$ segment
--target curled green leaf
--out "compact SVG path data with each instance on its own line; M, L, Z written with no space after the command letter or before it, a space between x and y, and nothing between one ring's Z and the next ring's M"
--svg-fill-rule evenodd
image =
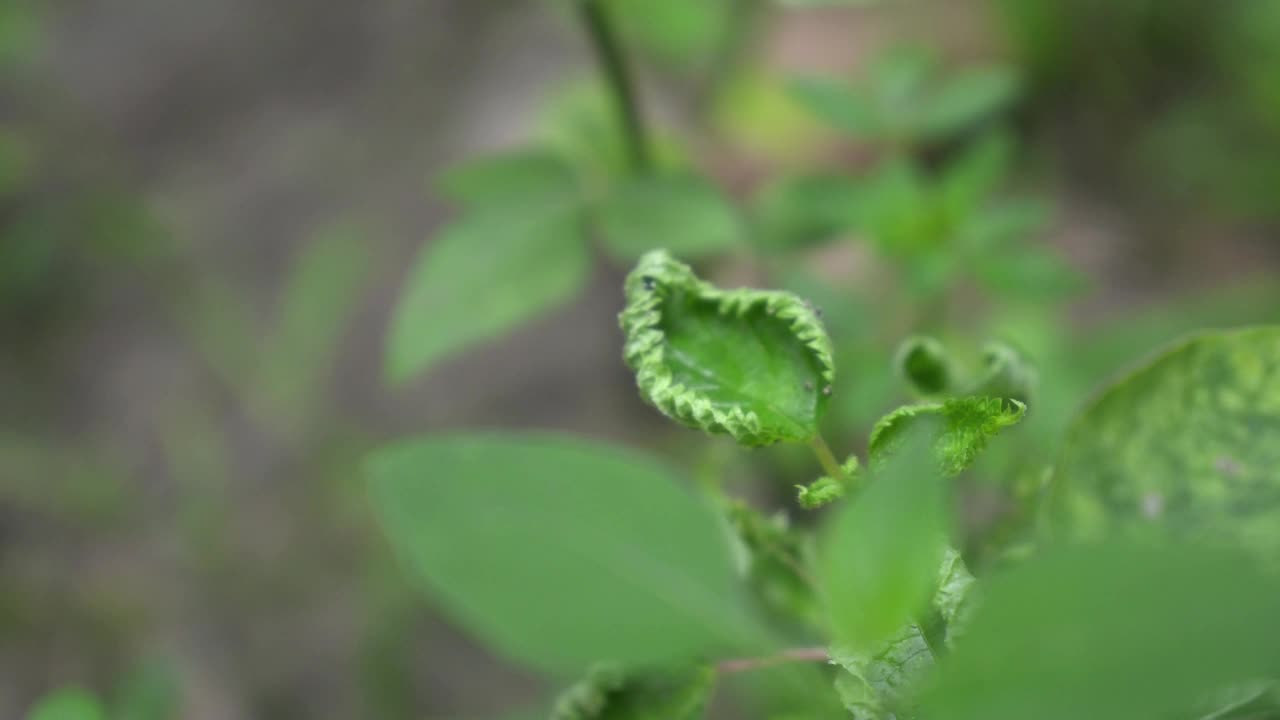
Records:
M918 394L926 397L944 394L952 387L954 380L954 372L951 361L942 343L932 337L916 336L908 339L901 344L895 357L895 367L898 373L911 387Z
M873 428L869 442L869 452L873 467L898 450L906 430L914 425L917 420L928 417L940 417L942 421L933 445L935 455L943 473L948 476L957 475L970 465L985 447L988 441L1002 430L1019 422L1025 414L1026 406L1019 401L990 397L962 397L949 399L942 402L903 406L883 417Z
M697 278L689 267L660 250L646 254L625 281L627 305L618 320L625 334L624 359L635 372L641 396L673 420L705 432L727 434L745 446L764 446L780 441L806 442L817 434L817 424L826 407L834 377L831 342L814 308L797 296L783 291L744 289L723 290Z
M1002 342L991 342L984 348L983 357L984 370L970 390L970 394L1010 399L1024 403L1029 402L1039 382L1039 374L1034 364L1029 361L1021 351L1012 345Z

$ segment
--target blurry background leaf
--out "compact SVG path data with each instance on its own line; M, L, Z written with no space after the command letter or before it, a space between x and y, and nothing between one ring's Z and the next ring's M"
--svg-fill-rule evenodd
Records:
M621 449L575 440L496 435L455 436L404 442L377 451L367 463L374 505L396 554L455 620L505 656L553 673L576 673L600 659L642 664L680 659L735 646L752 647L761 633L746 617L720 522L710 509L681 489L668 471L647 458Z
M934 587L948 532L946 487L928 449L937 421L917 423L904 439L904 451L896 454L868 477L866 489L846 504L826 528L818 574L834 639L854 652L875 655L925 608Z
M837 128L856 136L873 136L884 130L876 108L860 89L830 78L816 77L802 77L792 80L789 86L790 91L799 102L817 117Z
M720 48L735 13L747 12L737 0L700 0L694 3L683 0L599 0L611 14L626 40L638 50L664 61L679 65L703 64L709 61Z
M1114 529L1247 546L1273 558L1280 545L1280 484L1274 471L1280 459L1275 430L1280 426L1280 387L1274 382L1280 362L1280 327L1261 327L1201 334L1168 349L1106 389L1073 421L1054 471L1052 509L1061 530L1092 535Z
M97 699L89 693L79 689L69 688L56 691L44 697L27 713L27 720L105 720L106 717Z
M571 202L578 190L572 167L554 151L541 148L521 148L483 156L449 169L439 177L436 184L445 195L475 211L489 210L496 212L529 206L535 208L557 203Z
M862 195L858 181L838 174L805 176L783 177L765 186L757 195L754 201L752 239L759 249L769 252L777 252L801 247L833 239L853 226L857 218Z
M1280 606L1280 585L1240 554L1181 545L1159 549L1114 545L1051 549L984 583L982 604L957 649L942 662L935 685L925 695L925 716L958 720L1058 720L1181 717L1207 697L1233 684L1280 675L1280 648L1272 631L1275 608Z
M743 228L736 210L717 187L704 178L692 175L658 175L637 177L617 185L596 210L603 244L615 257L632 262L650 249L663 248L683 258L693 260L726 251L742 244Z
M588 259L577 212L570 208L552 207L525 214L487 213L456 220L427 245L410 271L392 322L386 359L388 376L394 381L403 381L448 355L495 336L570 299L586 282Z
M901 344L895 355L895 366L898 372L915 392L923 396L932 396L946 393L954 381L954 373L949 356L941 343L934 338L921 336L908 339Z
M158 662L144 663L127 675L117 689L112 707L111 720L179 720L179 692L174 671L168 666Z
M1012 70L1004 68L966 70L948 78L922 108L920 122L923 135L932 138L947 136L967 127L999 110L1014 97L1017 89L1016 76Z
M320 389L319 385L334 368L340 341L354 312L369 270L368 230L359 225L344 223L327 228L305 247L290 269L272 331L262 352L255 401L265 404L268 414L295 424L306 417Z

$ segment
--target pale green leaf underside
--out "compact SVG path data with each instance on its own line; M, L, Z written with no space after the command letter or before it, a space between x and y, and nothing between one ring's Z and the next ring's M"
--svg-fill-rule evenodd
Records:
M693 175L640 176L624 182L614 189L597 210L603 244L615 256L632 262L658 244L680 257L697 259L730 249L741 241L743 228L734 208L717 188L705 179Z
M912 715L908 709L904 714L903 695L911 683L935 665L933 656L919 628L913 624L907 626L889 642L885 648L874 655L861 653L842 647L833 647L831 651L832 663L841 667L844 672L837 675L835 686L846 708L855 720L905 720Z
M835 374L830 341L813 308L792 293L749 289L721 290L697 278L689 268L661 250L646 254L626 280L627 306L619 318L626 337L623 357L636 373L641 396L668 416L688 426L709 432L728 434L744 445L758 446L780 441L806 441L814 436Z
M495 434L446 436L401 443L375 452L367 464L374 506L396 554L438 602L444 613L504 656L547 671L577 674L594 661L608 659L630 664L659 663L752 643L759 632L742 610L727 542L715 513L682 489L667 470L642 455L607 446L569 439Z
M411 271L391 325L387 361L388 375L395 381L405 380L445 357L492 338L572 298L586 282L589 262L577 211L571 206L553 206L515 215L497 210L456 220L425 248Z
M715 670L709 666L694 666L686 668L643 671L629 671L610 664L594 667L583 680L561 694L551 715L551 720L696 720L703 717L715 680Z
M1019 401L988 397L958 397L941 402L904 406L883 417L874 427L869 440L869 454L874 467L896 452L906 431L922 419L935 418L942 421L932 446L943 473L950 476L959 474L973 462L989 441L1002 430L1019 422L1025 414L1026 406Z
M1264 327L1202 334L1180 343L1106 389L1072 423L1054 472L1051 511L1058 525L1074 533L1094 534L1111 529L1240 543L1275 557L1280 544L1280 327Z

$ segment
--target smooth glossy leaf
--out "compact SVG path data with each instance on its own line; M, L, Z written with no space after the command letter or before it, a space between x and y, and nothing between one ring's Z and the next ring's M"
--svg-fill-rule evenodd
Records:
M619 318L626 337L623 357L636 374L641 397L678 422L707 432L728 434L744 445L758 446L780 441L806 441L814 437L835 375L830 341L813 307L788 292L745 289L722 290L697 278L689 267L662 250L647 254L626 279L627 306Z
M452 223L427 245L411 270L391 325L386 370L392 380L403 381L447 356L494 337L568 300L585 285L589 262L577 212L571 207L550 207L528 214L489 213L474 215Z
M578 189L573 167L554 151L537 147L516 149L482 157L450 169L439 178L437 183L444 194L474 210L510 211L513 207L543 206L574 201Z
M957 475L969 466L992 438L1004 429L1018 423L1025 414L1026 406L1019 401L990 397L958 397L935 403L903 406L882 418L873 429L869 441L869 453L873 467L898 453L911 429L922 421L930 422L939 421L934 427L935 437L932 444L936 460L943 473L948 476Z
M683 257L698 258L729 250L740 242L743 230L735 209L718 189L706 179L691 175L659 175L634 178L615 188L598 209L598 220L604 245L614 256L631 261L658 246Z
M745 615L721 522L712 510L680 488L668 470L643 455L584 441L515 435L455 435L399 443L375 452L367 464L374 506L397 555L437 601L447 615L504 656L547 671L577 674L594 661L613 660L629 664L660 663L742 645L752 648L760 633Z
M551 715L551 720L696 720L705 717L705 709L715 682L714 668L705 665L676 669L629 671L616 666L607 665L593 668L585 679L562 694Z
M890 640L884 648L873 654L858 652L835 646L831 651L832 662L844 671L836 676L835 686L846 708L855 720L907 720L915 715L903 696L913 683L934 666L934 657L919 627L913 624L906 626Z
M104 720L105 715L99 702L92 694L77 688L66 688L49 694L34 705L26 716L26 720Z
M963 71L951 78L924 105L921 120L923 133L929 137L942 137L964 129L1005 106L1015 97L1018 88L1017 75L1010 68L988 68Z
M934 431L927 423L918 423L906 433L903 452L897 454L871 475L866 488L842 509L825 532L820 565L820 582L828 609L831 631L837 642L861 653L875 653L925 609L935 584L947 533L947 489L927 450Z
M1280 675L1280 647L1273 631L1280 593L1276 577L1264 573L1242 554L1184 545L1141 548L1115 543L1108 545L1050 549L999 576L984 580L982 604L954 652L941 663L936 684L925 696L925 717L952 720L1131 720L1135 718L1192 717L1188 713L1208 697L1238 683Z
M1074 534L1094 535L1115 530L1248 546L1274 558L1280 550L1280 435L1280 327L1257 328L1205 333L1181 342L1108 387L1074 419L1054 471L1051 510L1059 528Z

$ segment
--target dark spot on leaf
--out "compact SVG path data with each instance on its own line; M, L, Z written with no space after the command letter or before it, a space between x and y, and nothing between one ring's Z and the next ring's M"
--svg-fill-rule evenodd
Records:
M645 290L651 291L656 288L656 279L651 276L643 276L642 280Z

